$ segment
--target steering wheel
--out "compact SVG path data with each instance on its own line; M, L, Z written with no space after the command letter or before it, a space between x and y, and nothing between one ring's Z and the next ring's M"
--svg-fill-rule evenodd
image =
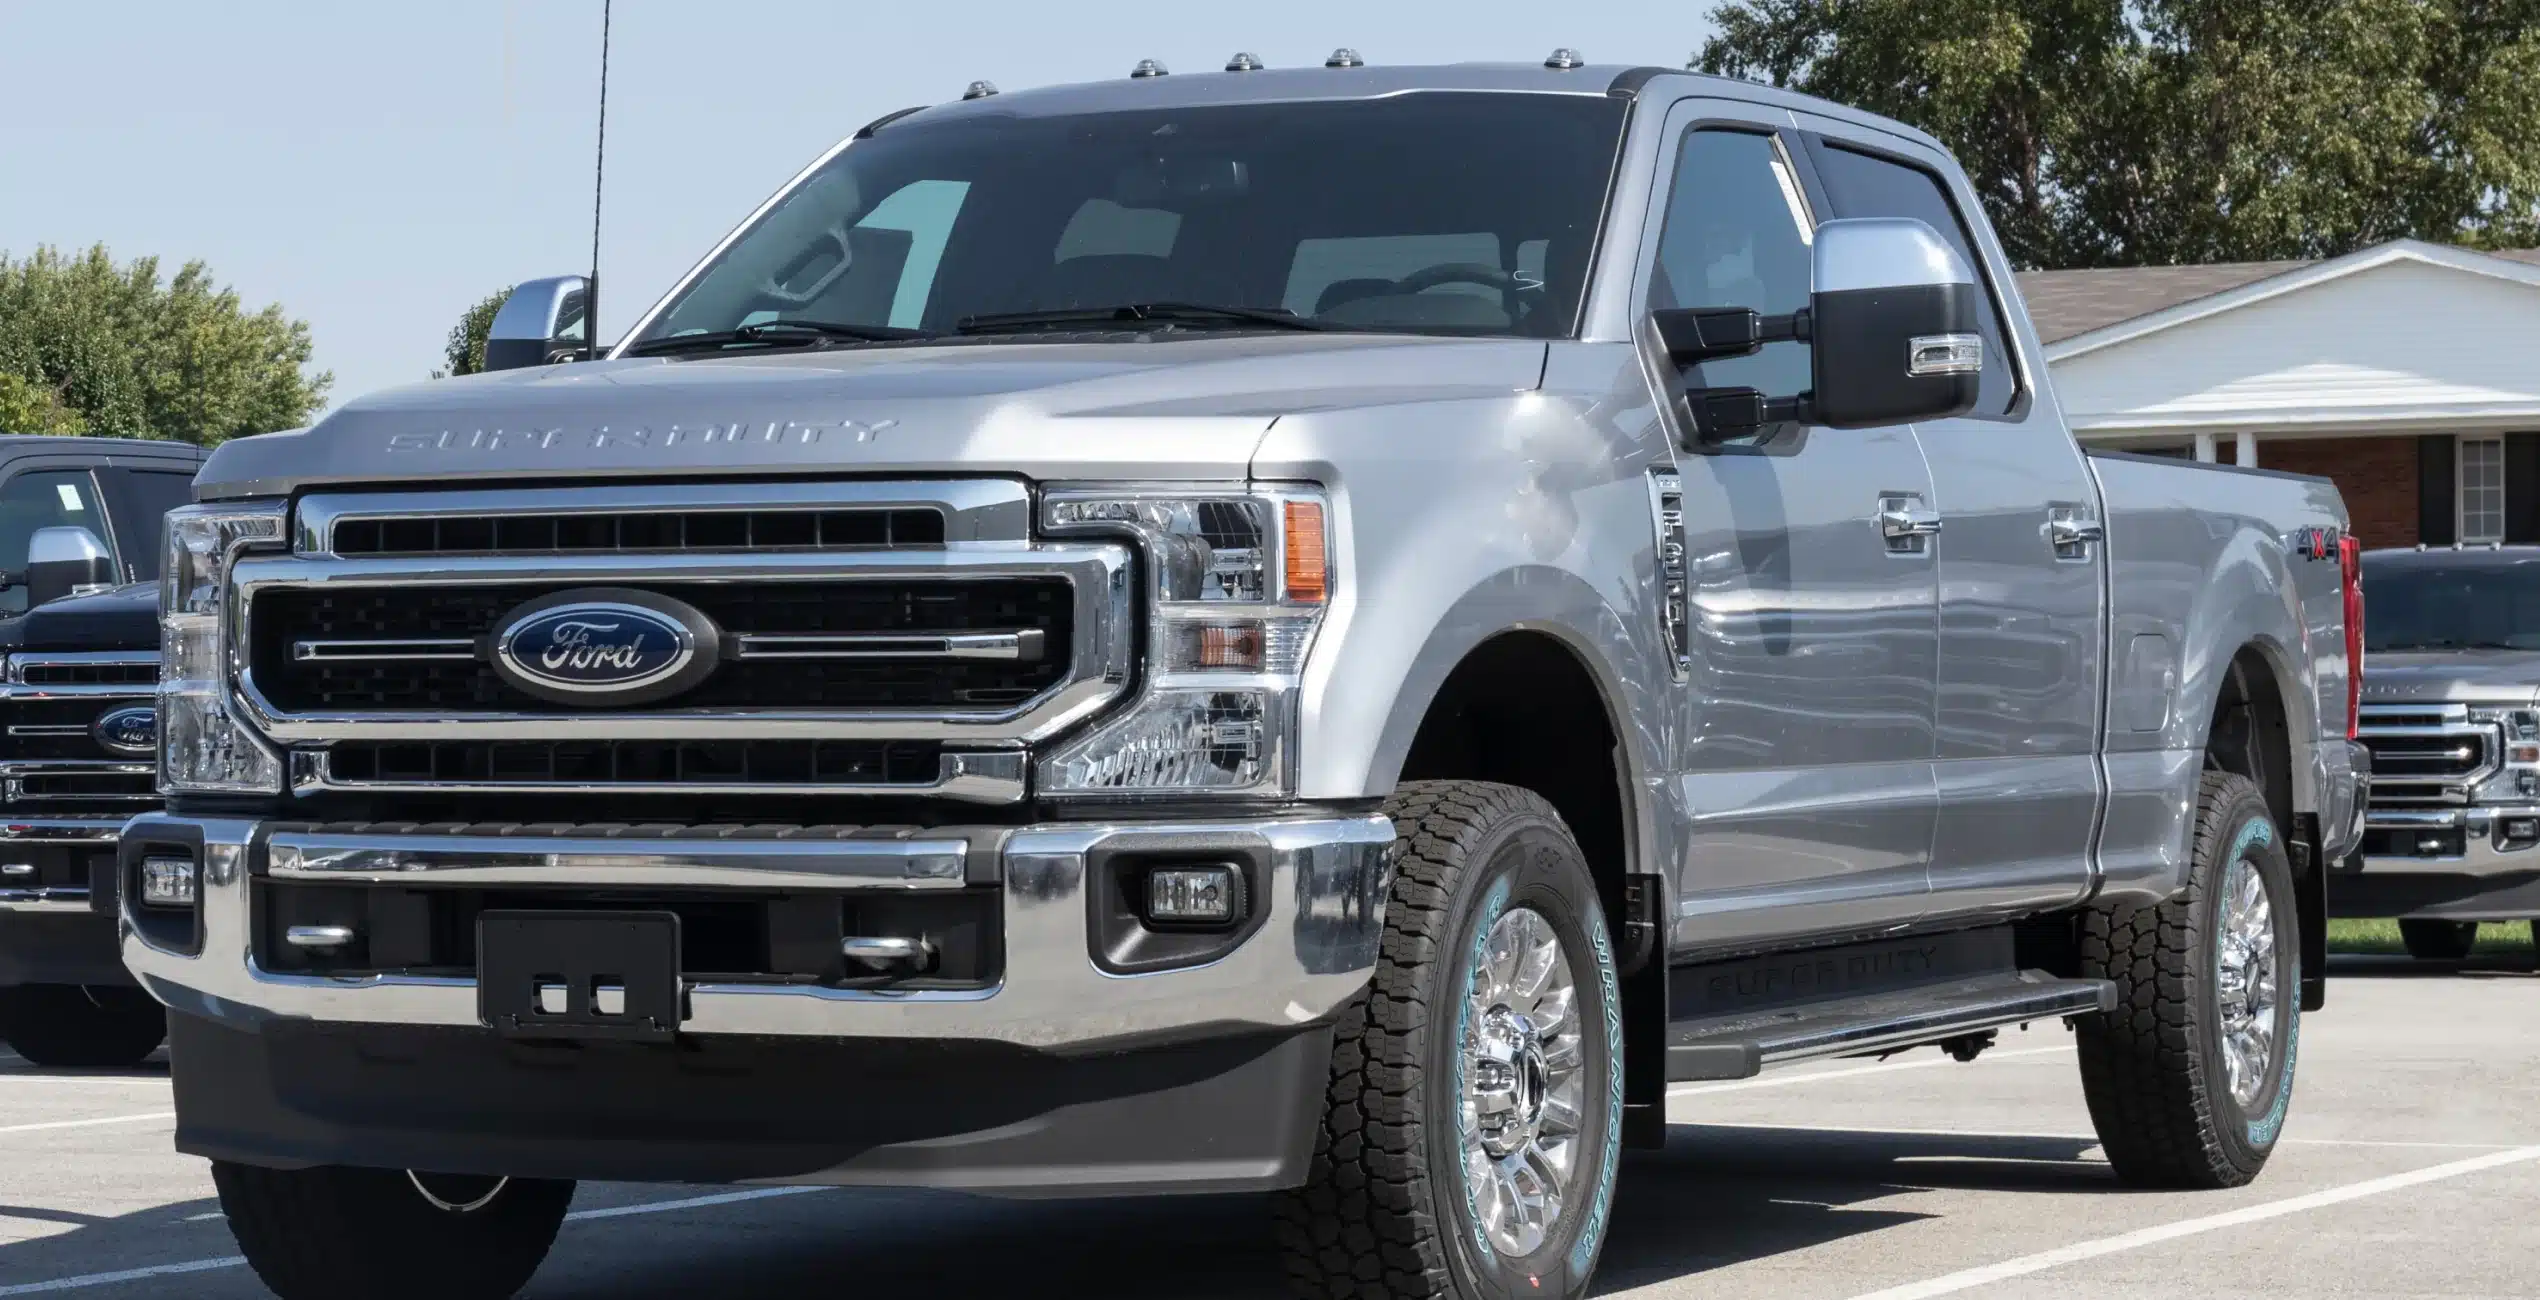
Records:
M1534 282L1523 280L1494 266L1478 263L1444 263L1417 270L1395 281L1393 291L1397 294L1413 294L1448 283L1474 283L1496 290L1504 296L1540 286Z

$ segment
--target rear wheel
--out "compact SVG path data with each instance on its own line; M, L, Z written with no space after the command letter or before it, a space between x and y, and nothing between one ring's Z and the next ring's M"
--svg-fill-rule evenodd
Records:
M1532 792L1483 782L1407 783L1388 807L1396 822L1395 870L1379 963L1369 990L1349 1007L1336 1031L1331 1086L1308 1185L1282 1198L1279 1232L1294 1286L1303 1296L1379 1300L1443 1297L1574 1297L1584 1295L1604 1240L1619 1156L1623 1077L1619 995L1611 939L1587 864L1557 812Z
M2270 1154L2289 1108L2299 1031L2299 928L2289 865L2282 838L2257 787L2237 774L2207 773L2202 779L2188 885L2178 896L2154 905L2113 905L2085 913L2082 946L2085 972L2113 980L2119 997L2114 1012L2080 1019L2077 1037L2086 1097L2102 1147L2120 1178L2141 1186L2214 1188L2244 1185L2256 1176Z
M2478 931L2477 923L2418 919L2398 921L2403 945L2410 956L2418 960L2455 961L2467 958L2475 947Z
M31 1063L52 1068L119 1068L141 1064L166 1038L165 1010L141 988L46 984L0 989L0 1038Z
M575 1191L572 1182L334 1167L282 1170L215 1161L213 1172L223 1211L248 1263L280 1300L338 1300L352 1296L385 1300L505 1300L526 1284L551 1247Z

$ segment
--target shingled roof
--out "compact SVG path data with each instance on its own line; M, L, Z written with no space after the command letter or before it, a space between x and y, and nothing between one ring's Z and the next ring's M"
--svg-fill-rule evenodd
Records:
M2053 343L2317 264L2313 259L2173 266L2022 272L2016 277L2042 343ZM2495 250L2490 255L2530 265L2540 265L2540 249Z

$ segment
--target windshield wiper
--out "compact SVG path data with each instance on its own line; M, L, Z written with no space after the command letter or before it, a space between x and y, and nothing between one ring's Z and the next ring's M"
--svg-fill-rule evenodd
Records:
M824 345L836 341L879 342L935 338L936 332L920 329L810 320L778 319L745 325L732 330L673 335L639 342L626 349L627 355L659 355L691 351L718 349L738 345Z
M1109 307L1059 309L978 315L961 318L955 329L964 335L1044 328L1141 326L1151 324L1195 324L1256 325L1289 330L1330 331L1341 327L1300 316L1283 309L1198 304L1168 301L1127 304Z

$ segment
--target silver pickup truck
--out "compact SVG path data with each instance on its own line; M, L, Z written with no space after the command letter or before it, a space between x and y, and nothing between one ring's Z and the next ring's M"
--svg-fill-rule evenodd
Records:
M2372 749L2375 763L2365 841L2334 875L2332 916L2396 917L2407 952L2420 959L2453 960L2469 956L2481 921L2529 921L2540 939L2540 546L2455 547L2366 551L2362 567L2370 618L2359 737Z
M156 807L153 697L158 679L156 591L163 515L186 502L203 452L182 442L0 435L0 1042L39 1066L130 1066L155 1052L166 1032L162 1009L136 985L120 960L114 885L117 832L127 817Z
M1925 135L1830 104L1676 71L1578 65L1371 68L1337 55L1332 67L1166 76L968 98L879 120L806 167L594 361L509 369L355 400L304 432L227 443L171 525L162 700L169 810L125 835L126 961L171 1010L179 1148L208 1157L245 1256L279 1294L506 1295L537 1267L579 1178L923 1186L1013 1196L1272 1190L1293 1275L1317 1296L1580 1296L1603 1246L1621 1150L1664 1140L1669 1084L1932 1044L1971 1058L2009 1024L2073 1022L2090 1105L2115 1168L2143 1186L2235 1186L2258 1173L2287 1114L2300 1013L2322 999L2323 873L2358 837L2355 551L2327 481L2083 451L2068 434L2008 267L1959 168ZM585 284L525 285L501 312L490 360L573 356Z

